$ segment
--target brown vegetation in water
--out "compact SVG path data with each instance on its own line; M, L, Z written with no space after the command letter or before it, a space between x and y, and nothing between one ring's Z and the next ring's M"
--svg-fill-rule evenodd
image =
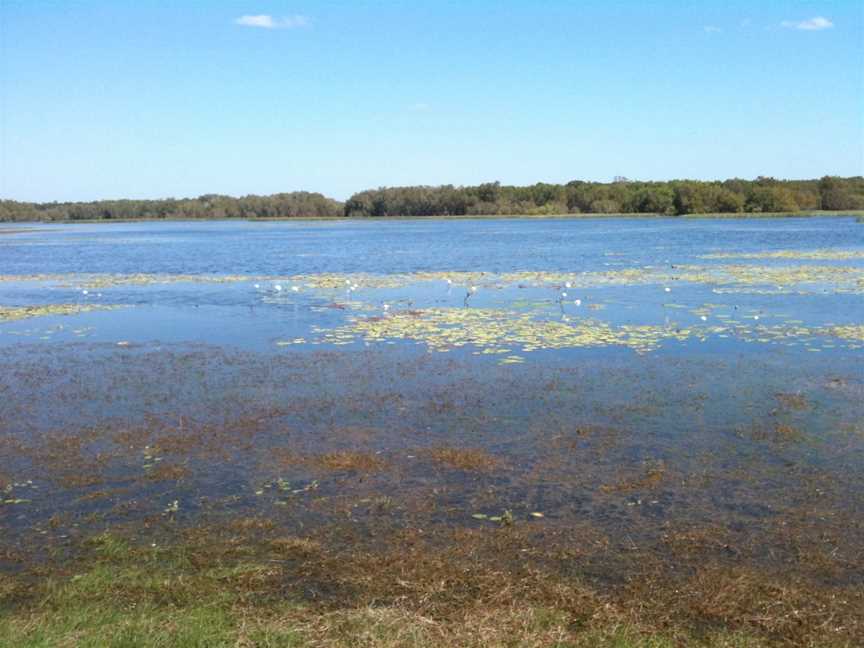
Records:
M437 447L429 450L428 454L434 463L450 468L466 471L490 471L500 466L501 461L484 450L477 448Z
M795 411L803 411L809 409L810 405L805 395L794 393L777 393L775 396L780 404L787 409Z
M617 369L604 375L591 366L569 373L539 371L535 381L472 375L453 360L374 364L374 355L353 366L337 355L241 366L186 354L169 364L167 351L123 363L115 374L98 367L70 386L68 364L34 365L32 374L0 372L6 414L0 421L0 487L11 489L0 515L5 546L0 542L0 646L90 645L325 646L597 646L669 648L680 646L861 646L864 529L855 496L863 484L842 460L859 449L861 400L845 383L827 386L841 415L837 427L812 426L791 407L777 408L779 382L754 395L746 384L729 399L745 412L728 424L722 408L704 415L710 399L691 399L694 384L710 396L712 386L677 368L669 394L644 379L635 397L625 391L638 374ZM809 444L752 443L761 429L772 439L793 436L783 425L821 440L817 463L801 458ZM78 403L95 403L95 417L122 410L123 420L106 419L102 425L70 420ZM209 380L218 369L243 391L208 400ZM96 488L61 480L82 468L107 482ZM55 400L39 398L45 383L58 385ZM817 389L806 392L813 407L825 412ZM136 407L156 413L137 420L125 415ZM161 470L179 482L153 482ZM97 382L103 376L116 386L110 392ZM175 384L192 391L175 400ZM683 410L693 415L679 425L676 418ZM731 424L740 425L740 438L728 433ZM429 385L430 367L441 379Z
M600 490L607 493L622 492L628 492L642 490L650 490L657 487L664 479L666 475L666 466L661 462L646 466L643 473L637 476L624 478L613 484L607 484L600 487Z
M288 449L277 449L272 453L278 464L286 465L300 465L332 471L376 472L386 468L387 462L374 452L345 450L316 454L300 454Z

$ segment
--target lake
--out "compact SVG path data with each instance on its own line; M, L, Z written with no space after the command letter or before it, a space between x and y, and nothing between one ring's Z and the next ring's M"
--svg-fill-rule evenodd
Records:
M700 560L739 561L804 573L813 568L801 555L832 550L832 582L862 584L864 457L864 225L841 217L761 220L618 219L529 219L59 224L8 226L0 237L0 437L0 527L9 569L108 529L127 528L149 538L195 526L262 517L284 533L339 533L344 542L369 542L389 533L421 528L428 535L520 524L541 547L565 547L574 534L584 534L586 577L612 582L631 569L637 550L669 563L683 560L683 546ZM697 530L712 540L686 545Z

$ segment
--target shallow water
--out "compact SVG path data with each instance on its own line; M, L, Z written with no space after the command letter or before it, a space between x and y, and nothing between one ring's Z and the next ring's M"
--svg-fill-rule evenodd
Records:
M207 516L264 515L298 531L348 518L360 525L489 525L508 510L521 523L559 527L589 521L607 534L634 542L656 542L671 526L710 526L765 539L764 560L780 560L775 530L791 523L814 537L832 532L845 553L861 547L856 523L864 509L864 227L850 218L767 220L473 220L55 225L0 237L0 472L2 542L22 552L117 524L155 520L192 523ZM460 462L453 449L474 451L473 461Z

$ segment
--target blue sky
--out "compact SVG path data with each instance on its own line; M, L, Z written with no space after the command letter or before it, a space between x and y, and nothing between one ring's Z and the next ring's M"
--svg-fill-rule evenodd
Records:
M381 185L563 182L576 178L607 181L617 174L639 179L754 177L760 175L793 178L864 174L864 4L857 0L677 2L463 0L459 2L393 1L158 0L0 0L0 197L33 201L267 193L306 189L343 199L357 190Z

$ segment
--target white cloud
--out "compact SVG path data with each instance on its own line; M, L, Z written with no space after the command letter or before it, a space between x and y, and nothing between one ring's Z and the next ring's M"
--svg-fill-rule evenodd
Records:
M242 26L269 29L279 29L283 28L288 29L308 26L310 20L306 17L301 15L288 16L283 18L275 18L270 15L245 15L235 20L235 23Z
M722 29L716 26L710 25L704 27L704 31L707 33L718 33L722 32Z
M814 31L828 29L834 26L831 20L820 16L801 21L783 21L780 25L786 28L799 30Z

